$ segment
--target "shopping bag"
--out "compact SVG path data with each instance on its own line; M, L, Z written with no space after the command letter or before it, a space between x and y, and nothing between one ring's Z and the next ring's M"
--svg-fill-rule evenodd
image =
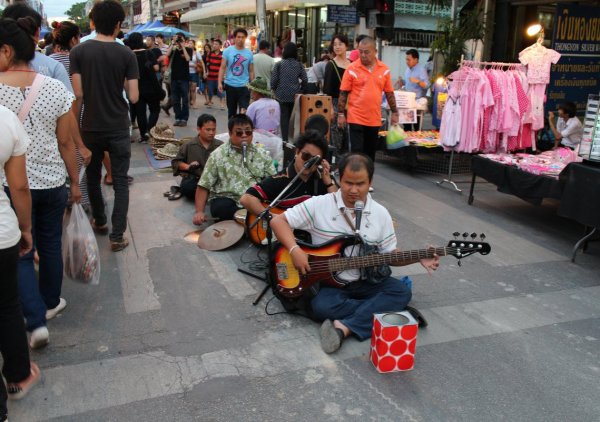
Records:
M90 284L98 284L100 277L100 258L98 245L93 230L86 214L80 203L73 203L71 213L63 233L62 246L62 251L64 271L65 275L74 280ZM85 168L81 171L80 178L84 174Z
M391 150L401 148L407 146L406 140L407 136L402 127L398 125L394 125L389 128L386 138L387 149Z

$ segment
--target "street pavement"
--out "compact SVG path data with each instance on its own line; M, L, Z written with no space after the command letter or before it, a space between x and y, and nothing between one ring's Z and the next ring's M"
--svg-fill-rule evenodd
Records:
M416 249L432 245L445 246L455 232L484 233L493 251L487 256L475 255L463 260L461 267L453 257L444 257L439 270L431 277L418 265L394 269L394 274L410 274L413 279L413 304L428 318L430 326L418 332L415 370L379 375L368 359L369 341L347 340L339 352L328 356L319 349L318 324L301 317L285 314L265 315L265 304L271 313L282 310L269 292L257 307L251 304L265 283L238 271L238 267L259 274L262 255L245 240L225 251L208 252L182 239L198 227L192 226L193 204L188 200L169 201L161 195L176 181L169 171L155 171L149 166L141 144L132 144L129 226L130 247L112 254L107 237L98 237L102 262L101 282L96 287L64 279L63 294L69 304L62 315L49 322L50 345L31 354L43 371L43 379L23 401L9 403L10 422L57 421L500 421L600 421L600 242L590 243L588 251L570 263L571 249L584 230L576 223L557 216L557 202L547 201L538 207L496 191L492 184L477 184L473 206L467 204L468 183L459 183L463 193L435 184L443 175L409 174L393 158L377 161L373 197L391 210L401 249ZM193 136L199 110L194 109L187 128L177 128L178 136ZM226 132L226 110L209 110L218 118L218 132ZM109 207L113 200L112 188L103 187ZM455 177L460 182L470 180L468 175ZM161 121L174 121L161 113Z

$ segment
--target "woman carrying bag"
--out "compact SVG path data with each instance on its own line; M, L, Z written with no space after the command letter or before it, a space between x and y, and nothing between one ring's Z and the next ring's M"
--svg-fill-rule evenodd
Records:
M331 125L332 143L339 155L348 150L346 130L338 128L337 124L338 108L338 102L341 82L345 71L351 62L347 59L346 55L348 47L348 40L345 35L337 34L333 36L331 47L335 55L334 59L329 61L325 69L324 75L323 92L327 95L331 96L334 109L333 119Z

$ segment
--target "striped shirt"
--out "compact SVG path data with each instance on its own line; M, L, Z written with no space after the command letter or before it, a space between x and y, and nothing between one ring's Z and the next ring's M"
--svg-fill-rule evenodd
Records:
M72 82L72 77L70 73L70 57L67 51L67 54L61 53L54 53L49 56L51 58L58 61L58 62L62 63L65 68L71 82Z
M218 80L218 75L222 60L222 52L214 53L211 52L207 58L208 75L207 80L214 80L214 81Z

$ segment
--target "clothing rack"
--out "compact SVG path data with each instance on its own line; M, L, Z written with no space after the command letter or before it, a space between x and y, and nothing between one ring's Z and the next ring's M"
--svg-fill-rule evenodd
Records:
M464 55L463 55L459 64L459 68L465 67L476 68L491 66L491 68L502 68L506 67L510 70L524 69L525 67L520 63L493 62L470 60L464 60ZM452 173L454 157L455 152L453 147L450 151L450 159L448 167L448 173L447 177L440 181L436 182L437 185L441 187L445 183L450 184L457 193L462 193L462 190L458 188L457 184L458 183L452 180ZM456 82L464 82L464 80L453 80ZM460 183L468 183L468 181L463 182L457 182Z

